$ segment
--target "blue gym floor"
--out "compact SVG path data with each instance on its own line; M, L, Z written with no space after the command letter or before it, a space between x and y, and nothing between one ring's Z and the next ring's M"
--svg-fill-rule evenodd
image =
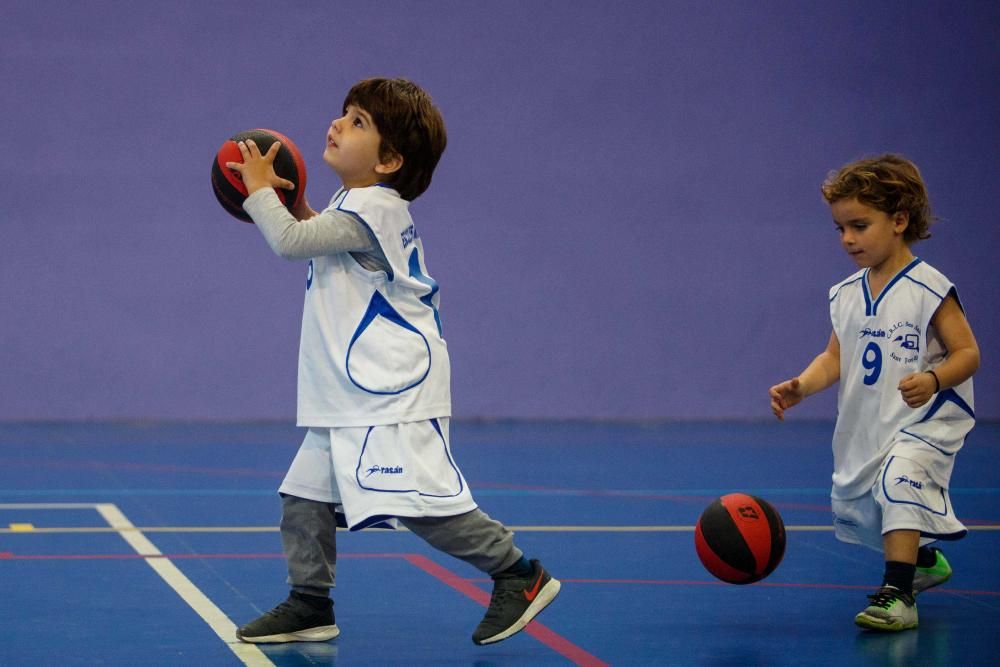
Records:
M406 531L340 532L336 618L343 634L332 642L256 647L235 642L231 630L283 600L287 592L279 534L276 488L301 438L301 430L276 424L0 424L0 608L3 612L0 665L565 665L936 665L993 663L1000 648L1000 568L990 565L1000 548L997 462L1000 458L1000 423L978 424L958 459L951 494L958 514L971 529L966 540L944 546L956 573L952 581L919 597L920 628L894 636L860 632L852 620L881 579L881 555L835 541L829 526L830 422L635 423L453 422L452 447L482 509L515 529L519 545L563 582L562 594L525 632L499 644L479 648L469 640L490 591L490 581L468 566L434 551ZM722 585L701 568L693 546L693 524L711 499L736 490L770 499L784 517L789 537L784 561L770 578L752 586Z

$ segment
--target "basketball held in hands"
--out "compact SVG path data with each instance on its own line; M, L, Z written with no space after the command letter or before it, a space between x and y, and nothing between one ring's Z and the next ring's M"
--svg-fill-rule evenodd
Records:
M248 194L247 189L239 173L225 166L227 162L244 162L237 143L241 141L252 140L256 143L262 154L266 154L274 142L280 141L281 145L273 164L274 171L280 177L295 183L295 190L274 188L279 198L290 211L294 209L301 203L304 196L306 181L306 169L301 153L293 142L286 136L273 130L265 129L253 129L238 133L225 142L218 150L212 165L212 185L215 196L224 209L234 217L245 222L253 222L242 206Z

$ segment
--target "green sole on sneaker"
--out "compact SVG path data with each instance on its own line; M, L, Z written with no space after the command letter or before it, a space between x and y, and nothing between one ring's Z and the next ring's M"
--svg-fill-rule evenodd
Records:
M867 629L884 632L897 632L918 627L918 623L915 621L910 624L906 624L899 622L887 622L881 619L871 617L865 614L858 614L855 618L855 623L860 627Z

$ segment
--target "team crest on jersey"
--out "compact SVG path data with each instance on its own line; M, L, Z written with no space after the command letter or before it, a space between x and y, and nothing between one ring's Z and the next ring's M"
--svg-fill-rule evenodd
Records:
M909 364L917 362L920 350L921 326L907 321L900 321L891 326L887 333L887 338L893 343L889 354L890 358L899 363Z

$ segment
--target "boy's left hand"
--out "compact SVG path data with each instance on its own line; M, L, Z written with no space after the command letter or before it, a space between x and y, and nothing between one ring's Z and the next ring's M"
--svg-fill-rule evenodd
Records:
M280 142L273 142L266 154L261 154L259 148L251 138L237 143L243 158L243 163L227 162L226 167L240 173L249 195L260 189L269 187L293 190L295 186L291 181L278 177L273 168L273 162L281 146Z
M916 408L921 406L928 402L935 392L936 384L934 377L929 372L921 372L908 375L899 382L898 388L903 399L909 407Z

